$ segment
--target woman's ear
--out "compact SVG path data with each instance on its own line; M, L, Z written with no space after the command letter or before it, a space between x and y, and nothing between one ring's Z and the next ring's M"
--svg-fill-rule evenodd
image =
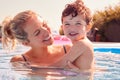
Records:
M24 41L21 43L25 46L29 46L29 42L28 41Z

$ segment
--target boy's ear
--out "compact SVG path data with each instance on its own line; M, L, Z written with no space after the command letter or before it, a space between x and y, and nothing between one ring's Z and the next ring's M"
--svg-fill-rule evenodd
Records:
M86 28L86 31L89 32L91 30L92 26L92 25L93 24L89 23Z
M63 30L63 25L61 25L61 29Z
M64 35L63 26L64 25L61 25L59 31L60 35Z

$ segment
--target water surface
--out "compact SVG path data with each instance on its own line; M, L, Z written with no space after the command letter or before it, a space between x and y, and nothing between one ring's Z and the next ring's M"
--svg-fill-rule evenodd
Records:
M97 80L120 80L120 59L120 49L119 44L112 44L108 43L106 44L98 43L94 43L94 47L96 64L96 69L91 75L91 72L87 71L74 72L75 71L69 70L58 68L51 68L53 67L48 68L44 67L40 67L36 68L37 67L27 68L29 67L25 66L25 63L23 62L12 63L18 65L15 67L13 67L11 63L8 61L10 60L12 56L20 54L25 51L29 49L29 48L24 47L20 45L18 46L16 50L9 53L6 53L2 48L0 43L0 80L92 80L90 79ZM111 45L115 45L114 47Z

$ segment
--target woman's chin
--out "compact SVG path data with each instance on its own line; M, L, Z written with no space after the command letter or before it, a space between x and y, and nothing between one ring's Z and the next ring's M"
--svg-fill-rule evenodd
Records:
M52 39L48 44L48 45L52 45L54 41Z

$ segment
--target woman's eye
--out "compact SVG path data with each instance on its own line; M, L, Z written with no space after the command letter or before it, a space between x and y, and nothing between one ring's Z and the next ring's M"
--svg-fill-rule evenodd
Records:
M35 36L38 36L40 34L40 30L37 30L35 34Z

